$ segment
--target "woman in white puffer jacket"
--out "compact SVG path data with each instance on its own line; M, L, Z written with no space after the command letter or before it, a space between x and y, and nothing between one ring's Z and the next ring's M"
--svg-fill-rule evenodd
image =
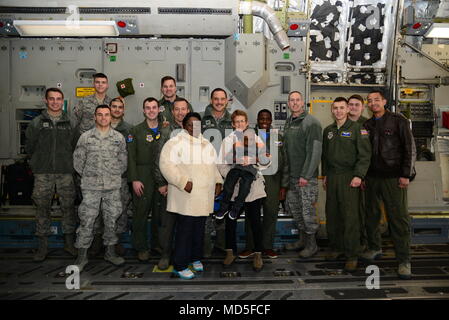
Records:
M167 142L162 149L159 162L160 170L168 183L167 206L167 211L177 214L175 246L173 259L174 273L183 279L190 279L195 276L187 266L191 263L194 271L203 271L201 260L203 252L203 242L206 217L213 212L215 196L220 193L223 180L216 166L217 157L215 149L210 142L201 135L201 118L199 114L194 112L186 115L183 121L184 130Z

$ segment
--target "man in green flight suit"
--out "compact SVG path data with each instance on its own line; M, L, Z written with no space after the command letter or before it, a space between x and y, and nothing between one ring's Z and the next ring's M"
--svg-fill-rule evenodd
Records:
M148 260L150 256L147 239L147 227L148 213L152 210L151 231L151 245L153 250L159 249L159 236L158 231L159 221L159 217L157 216L159 203L153 200L157 191L154 174L159 144L163 135L168 135L168 129L162 127L162 123L158 122L159 108L159 104L156 98L150 97L143 101L143 112L145 117L144 121L131 129L127 138L128 154L128 182L132 183L132 192L134 208L132 226L132 241L134 249L138 252L138 259L142 261Z
M350 97L349 96L348 103L349 111L348 118L354 122L358 122L362 125L366 122L367 118L362 115L364 111L364 102L363 98L359 95L355 94Z
M276 231L276 226L279 210L279 206L280 200L285 200L286 196L286 191L288 187L288 169L287 164L284 158L284 154L282 138L278 130L271 127L272 121L272 113L267 109L263 109L258 112L257 121L256 134L262 139L266 146L267 152L272 156L271 165L268 169L262 171L265 181L265 189L267 196L263 203L263 219L262 223L263 243L263 255L269 258L274 259L278 257L277 252L273 250L273 244ZM244 259L254 254L253 250L254 246L252 239L252 231L249 223L245 222L246 233L247 235L246 250L240 253L239 257Z
M348 98L348 103L349 111L348 118L353 121L357 122L363 126L368 119L362 115L365 109L364 104L364 98L357 94L355 94ZM360 224L361 228L360 232L361 240L361 250L363 251L367 244L367 238L365 224L365 191L366 187L364 181L362 181L360 197L360 211L359 209L360 217ZM338 258L336 257L330 257L333 258Z
M159 121L165 125L163 126L171 125L175 123L175 119L173 117L173 113L174 101L178 98L176 81L173 77L169 76L164 76L161 80L161 92L163 96L159 101L160 106ZM188 102L188 112L193 112L192 106Z
M369 166L371 157L371 146L367 130L358 123L348 119L349 108L346 98L337 97L331 105L331 111L335 119L334 123L325 128L323 135L322 172L324 178L323 185L326 191L326 223L330 249L334 252L343 252L346 257L345 271L354 273L357 269L358 257L360 253L360 232L359 209L360 186Z
M159 270L166 270L170 265L170 258L172 251L174 231L176 222L176 214L166 211L167 204L168 184L159 169L159 163L160 153L164 145L170 137L176 135L183 129L182 125L182 121L189 111L189 102L183 98L177 97L173 103L172 115L174 120L172 124L167 128L171 134L167 135L164 135L159 145L155 174L156 178L156 182L159 194L157 195L160 201L159 209L161 220L161 227L159 231L160 241L162 251L161 258L157 265Z

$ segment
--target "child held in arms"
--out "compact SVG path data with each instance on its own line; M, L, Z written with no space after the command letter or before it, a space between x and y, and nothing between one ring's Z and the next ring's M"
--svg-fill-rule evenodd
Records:
M265 146L261 138L257 136L254 130L247 127L249 126L247 113L241 110L235 110L231 116L233 129L235 129L223 142L221 154L221 158L225 164L231 164L232 166L226 177L223 188L222 199L220 202L220 208L215 215L216 219L223 219L229 212L229 218L234 220L237 219L241 212L246 198L249 194L252 182L255 180L258 172L259 156L265 150ZM231 206L231 198L237 183L239 183L238 194Z

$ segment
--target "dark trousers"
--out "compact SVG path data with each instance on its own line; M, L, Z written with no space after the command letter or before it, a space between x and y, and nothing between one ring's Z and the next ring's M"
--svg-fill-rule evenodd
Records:
M341 174L332 174L327 176L326 203L326 225L329 242L329 246L332 251L339 252L344 252L347 259L356 259L360 252L360 221L359 217L360 203L360 188L354 188L350 186L353 177L353 173L343 173Z
M262 235L263 237L263 249L273 249L273 245L276 234L276 226L278 218L279 208L279 193L281 185L281 177L280 173L275 175L268 175L264 176L265 182L265 189L267 196L263 201ZM248 217L245 221L246 243L246 249L249 250L254 251L254 244L251 226Z
M254 252L260 252L263 250L262 239L261 214L261 207L263 202L263 198L250 202L244 203L245 216L246 216L251 226L252 234L252 238L254 245ZM226 249L232 249L235 253L237 252L236 235L237 220L231 220L227 215L226 227L225 225L226 233Z
M231 199L234 192L235 186L240 178L238 195L234 201L234 206L237 210L243 207L245 200L250 191L251 185L255 178L253 174L247 171L234 168L230 170L226 177L223 188L223 198L221 204L221 206L229 207L229 203Z
M165 197L161 197L160 210L161 213L160 218L160 223L161 223L159 231L159 238L162 249L162 257L166 258L171 256L172 251L173 241L177 214L166 211L167 202Z
M407 189L398 188L399 178L385 178L368 176L366 179L366 210L365 223L369 250L381 250L381 236L379 228L381 215L379 204L382 199L387 213L391 237L394 244L396 256L399 263L410 262L411 223L408 211Z
M204 233L206 217L205 216L199 217L188 216L177 214L176 219L175 247L173 259L174 270L181 271L187 268L189 264L202 258L203 254L203 249Z

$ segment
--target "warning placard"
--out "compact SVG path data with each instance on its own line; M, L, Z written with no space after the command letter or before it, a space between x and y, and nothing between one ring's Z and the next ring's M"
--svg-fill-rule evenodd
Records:
M92 95L95 93L95 88L93 87L77 87L76 90L76 97L83 97L87 96Z

